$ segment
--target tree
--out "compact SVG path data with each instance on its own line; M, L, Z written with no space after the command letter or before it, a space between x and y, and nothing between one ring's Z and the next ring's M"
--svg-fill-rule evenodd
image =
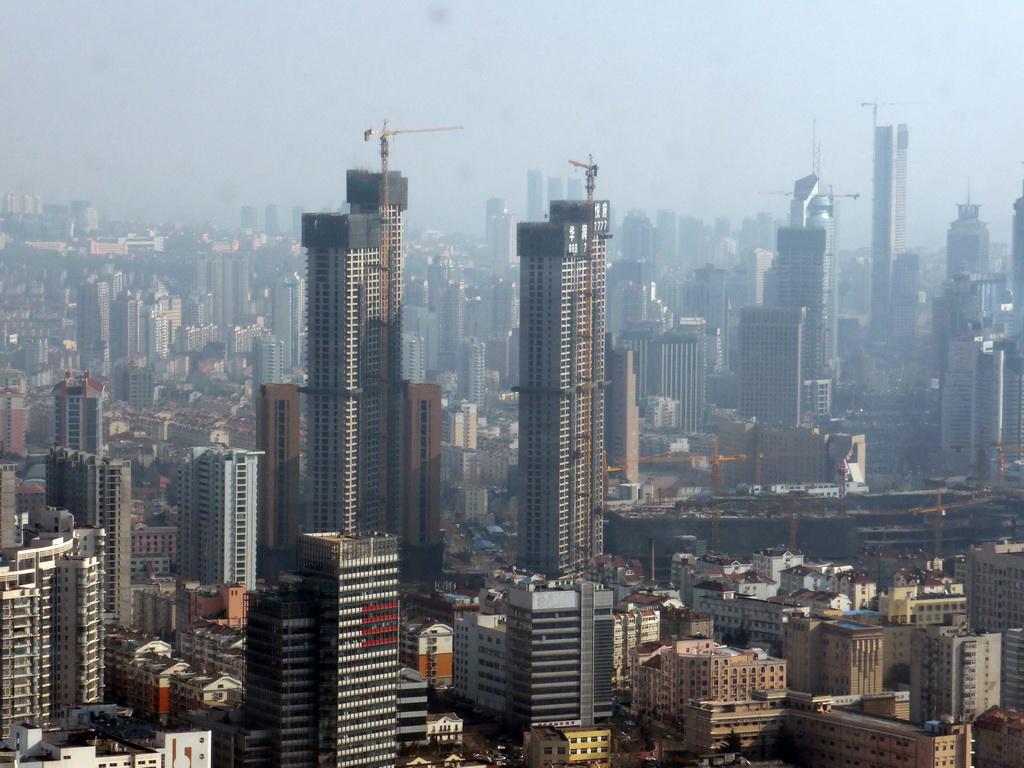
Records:
M771 754L772 758L787 763L798 766L803 766L802 752L793 734L784 723L777 733Z
M720 751L724 753L732 753L737 755L741 755L743 751L742 739L736 734L735 729L731 730Z

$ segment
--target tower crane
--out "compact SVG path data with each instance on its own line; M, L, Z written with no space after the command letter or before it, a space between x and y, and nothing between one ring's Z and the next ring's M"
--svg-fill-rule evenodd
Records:
M922 105L930 103L928 102L919 101L897 102L880 102L876 101L864 102L861 103L860 107L870 106L872 107L873 125L877 127L877 114L879 106L894 106L917 105Z
M993 441L992 445L997 449L998 473L998 479L1000 483L1005 482L1006 458L1006 451L1011 451L1020 454L1024 454L1024 448L1008 444Z
M920 508L908 510L912 514L934 514L935 518L933 522L934 528L935 557L941 557L943 534L943 527L946 510L982 504L993 500L997 497L987 496L946 505L942 505L942 487L937 490L936 506L928 508Z
M370 141L372 136L380 137L381 178L380 199L381 233L381 267L384 273L385 284L382 285L383 317L387 320L390 310L389 301L390 273L391 223L388 216L389 194L389 172L390 137L401 134L461 130L461 126L388 130L389 119L384 119L382 128L378 130L372 128L364 131L364 141Z

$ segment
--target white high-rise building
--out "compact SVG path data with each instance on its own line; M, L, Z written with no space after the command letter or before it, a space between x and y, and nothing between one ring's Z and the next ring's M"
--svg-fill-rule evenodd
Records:
M252 388L254 393L258 392L259 386L268 383L277 384L285 382L285 372L286 368L285 357L285 342L273 336L261 336L254 339L251 357L252 363Z
M604 501L604 323L605 237L608 227L608 201L594 201L592 211L586 202L555 201L551 203L549 222L520 224L518 238L521 267L519 399L520 428L519 565L551 577L582 572L593 555L601 552L601 513Z
M256 582L258 465L259 451L209 446L189 448L188 457L179 468L178 481L180 516L178 546L179 574L182 578L199 580L203 585L240 584L252 590Z
M476 338L470 338L463 341L461 361L459 373L459 388L461 396L470 402L483 406L484 401L486 378L486 346L484 342Z
M102 528L76 529L73 516L65 510L49 508L30 513L24 541L0 549L0 690L0 739L9 739L13 725L53 717L66 708L103 699L103 593L101 555L104 545Z

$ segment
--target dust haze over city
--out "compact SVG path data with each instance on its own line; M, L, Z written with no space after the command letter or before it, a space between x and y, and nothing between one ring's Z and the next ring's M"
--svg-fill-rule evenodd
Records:
M599 3L8 3L0 25L0 748L22 766L310 767L819 766L994 768L1024 764L1024 172L1018 45L1024 10L1013 3Z

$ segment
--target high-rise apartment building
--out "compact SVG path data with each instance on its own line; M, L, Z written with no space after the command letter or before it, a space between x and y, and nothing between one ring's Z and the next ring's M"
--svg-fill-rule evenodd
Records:
M25 722L51 718L70 707L103 699L103 592L101 554L104 546L101 528L77 529L72 515L63 509L48 508L30 513L24 539L8 543L5 530L4 545L0 550L0 622L0 739L10 739L11 727ZM6 474L6 465L0 465L0 473Z
M279 384L284 382L286 366L285 361L285 346L283 341L273 336L260 336L253 340L251 357L252 367L252 386L254 395L262 384Z
M142 300L129 292L122 292L110 302L110 361L117 361L127 357L139 355L142 351Z
M222 333L226 333L228 328L250 313L249 298L249 281L251 268L249 254L245 252L201 253L197 258L194 271L194 289L200 293L209 293L212 297L212 311L207 321L219 327ZM252 208L252 229L256 229L255 220L257 214Z
M251 590L256 586L258 470L259 452L232 448L210 447L192 447L178 471L178 492L180 513L178 544L179 576L186 579L194 579L205 585L240 584Z
M802 354L806 309L802 307L746 307L741 310L739 329L740 342L739 387L739 410L743 416L776 425L795 426L800 422L802 386Z
M407 204L407 180L397 172L390 172L384 219L389 245L389 263L382 264L381 175L350 170L347 177L351 214L305 214L303 220L303 245L307 248L308 308L307 404L309 429L308 453L309 511L308 530L358 532L397 529L400 510L397 452L400 408L396 406L401 380L402 214Z
M395 765L398 721L397 702L399 672L398 591L399 550L397 538L382 534L364 537L322 533L300 536L297 572L281 579L285 587L279 592L260 592L250 597L247 624L246 722L253 728L271 732L272 764L284 768L314 768L328 764L344 768L389 768Z
M520 424L519 563L524 567L553 577L581 572L594 554L601 552L601 515L604 487L604 310L605 236L608 225L608 201L595 201L591 210L585 202L552 202L548 222L519 225L519 250L521 263L519 412Z
M947 234L946 277L950 279L959 274L983 275L989 273L989 236L987 225L979 219L980 205L968 203L957 205L958 219L952 222Z
M301 508L300 465L300 397L298 384L263 384L258 391L256 403L256 446L259 453L259 491L257 499L257 576L276 584L279 571L293 567L296 542L300 531Z
M977 630L987 632L1001 632L1013 628L1024 627L1024 542L986 542L968 549L965 589L968 598L969 626Z
M104 445L103 415L104 385L87 371L79 376L73 376L69 371L63 380L53 387L54 405L55 445L61 446L74 450L81 450L93 453L102 453Z
M908 134L906 124L875 126L874 145L871 294L871 326L882 335L888 332L890 321L890 301L893 263L897 256L905 251L906 209L906 171Z
M551 582L544 584L522 579L509 590L507 600L507 714L514 722L522 726L553 723L588 726L611 715L613 637L614 631L612 611L614 600L612 591L590 582Z
M17 389L5 388L0 388L0 459L9 454L26 455L26 430L27 422L26 399L25 393Z
M93 526L105 530L105 544L101 555L105 620L109 623L131 626L132 598L130 589L131 547L131 462L56 446L48 454L46 472L46 496L48 506L67 509L73 515L77 527Z
M153 369L142 360L137 358L124 361L116 365L113 373L114 397L134 408L143 409L151 407L154 400L154 392Z
M463 340L460 346L461 356L458 375L459 389L459 395L470 402L483 406L486 387L486 346L484 342L474 336Z
M284 368L288 370L301 366L305 355L306 313L306 280L296 273L292 273L274 285L272 292L272 335L284 343Z
M486 205L486 219L485 223L487 244L490 257L494 266L498 268L505 267L514 262L517 255L516 250L516 223L515 216L509 212L505 204L505 200L498 198L489 198Z
M631 484L639 481L639 415L637 403L637 377L634 369L633 350L616 348L614 336L609 333L606 337L606 374L608 383L605 389L605 448L608 467L623 467L623 474Z
M92 275L83 282L79 290L77 310L78 314L77 341L82 365L106 373L106 367L110 361L110 319L111 301L110 284L96 275Z
M253 206L242 206L240 209L240 226L242 230L247 230L252 233L258 232L258 226L257 209Z
M963 624L921 627L913 633L911 647L910 681L911 699L910 714L912 722L920 722L952 717L956 721L969 722L986 710L1000 704L1001 650L1001 633L976 633Z

